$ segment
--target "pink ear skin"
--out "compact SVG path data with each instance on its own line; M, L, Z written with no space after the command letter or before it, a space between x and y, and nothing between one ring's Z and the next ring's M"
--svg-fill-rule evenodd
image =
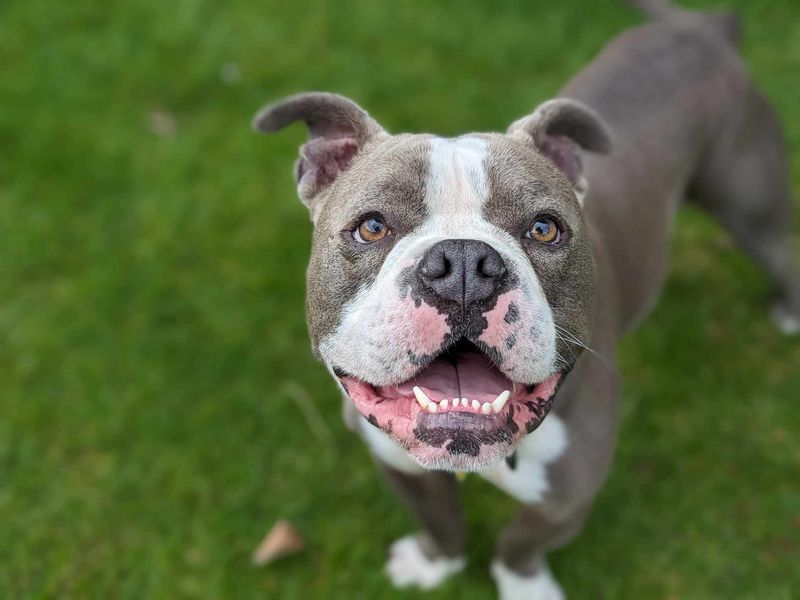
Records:
M577 151L578 145L568 137L564 136L560 136L547 135L543 139L539 150L545 155L563 172L573 185L578 185L582 172L582 166L580 157Z
M386 132L364 110L351 100L336 94L320 92L310 92L287 97L262 109L253 120L253 128L263 134L277 131L296 121L304 121L308 127L310 140L300 148L300 157L295 166L295 175L301 200L311 208L313 213L320 207L312 205L315 198L343 172L348 169L357 153L371 138Z
M543 103L530 115L516 121L508 129L508 134L532 141L537 150L550 159L559 170L577 187L582 187L582 168L578 148L593 152L606 153L611 150L611 136L607 127L599 116L592 109L577 101L566 98L557 98Z
M295 176L301 198L305 201L309 201L318 193L333 182L339 174L348 169L353 158L359 150L358 142L352 137L328 140L323 138L314 139L303 145L300 150L300 157L296 164Z

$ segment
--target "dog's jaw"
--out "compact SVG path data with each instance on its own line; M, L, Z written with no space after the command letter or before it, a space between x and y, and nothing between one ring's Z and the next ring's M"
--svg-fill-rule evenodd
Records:
M479 470L498 463L512 453L521 439L537 427L548 412L563 374L556 372L534 386L513 382L472 344L462 342L419 369L413 377L396 385L374 386L336 369L337 377L343 389L369 424L384 431L418 463L426 468L455 471Z

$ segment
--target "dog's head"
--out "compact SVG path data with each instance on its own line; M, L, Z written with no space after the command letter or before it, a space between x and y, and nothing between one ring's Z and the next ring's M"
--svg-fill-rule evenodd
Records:
M300 198L309 207L315 228L308 276L307 315L313 347L367 421L386 432L424 467L453 470L478 470L511 454L521 438L535 429L546 415L558 385L589 340L594 306L594 264L579 202L585 190L578 150L607 151L610 136L594 112L577 102L561 98L544 103L533 114L512 124L505 134L470 134L448 140L430 135L390 135L353 101L329 93L310 93L291 97L262 110L253 121L257 130L271 133L299 119L308 125L311 139L302 147L295 171Z

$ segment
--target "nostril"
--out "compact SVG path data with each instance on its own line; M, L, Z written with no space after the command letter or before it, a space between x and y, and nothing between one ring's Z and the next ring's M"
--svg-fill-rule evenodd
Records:
M478 275L487 278L499 278L505 273L506 269L502 261L496 256L491 254L480 259L479 260L476 266Z
M438 255L428 256L421 266L420 268L420 272L423 277L430 278L441 278L447 276L451 269L450 261L447 258L443 253L436 253Z

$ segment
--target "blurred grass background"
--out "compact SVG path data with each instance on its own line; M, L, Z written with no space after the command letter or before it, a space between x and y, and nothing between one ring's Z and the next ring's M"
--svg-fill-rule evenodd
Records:
M269 139L250 133L249 119L260 105L283 94L312 89L334 90L355 98L390 129L454 134L472 130L498 130L551 95L614 35L640 18L620 2L335 2L331 1L214 3L202 0L117 2L5 0L0 12L0 598L416 598L391 589L381 571L388 542L410 531L413 523L375 475L366 451L339 421L339 399L327 375L310 356L303 316L303 289L310 225L293 189L290 167L305 133L300 126ZM661 304L646 325L623 343L624 417L616 465L583 535L552 557L553 569L572 598L788 599L800 597L800 409L800 340L781 339L767 317L768 283L706 216L686 210L675 227L672 270ZM744 56L782 115L791 149L795 192L800 190L800 5L794 0L727 1L745 17ZM464 490L472 539L469 570L428 598L493 598L487 567L496 533L514 511L514 502L479 480L468 479ZM261 570L250 565L250 553L276 518L293 520L309 541L305 553ZM294 397L307 395L321 413L331 433L314 433Z

